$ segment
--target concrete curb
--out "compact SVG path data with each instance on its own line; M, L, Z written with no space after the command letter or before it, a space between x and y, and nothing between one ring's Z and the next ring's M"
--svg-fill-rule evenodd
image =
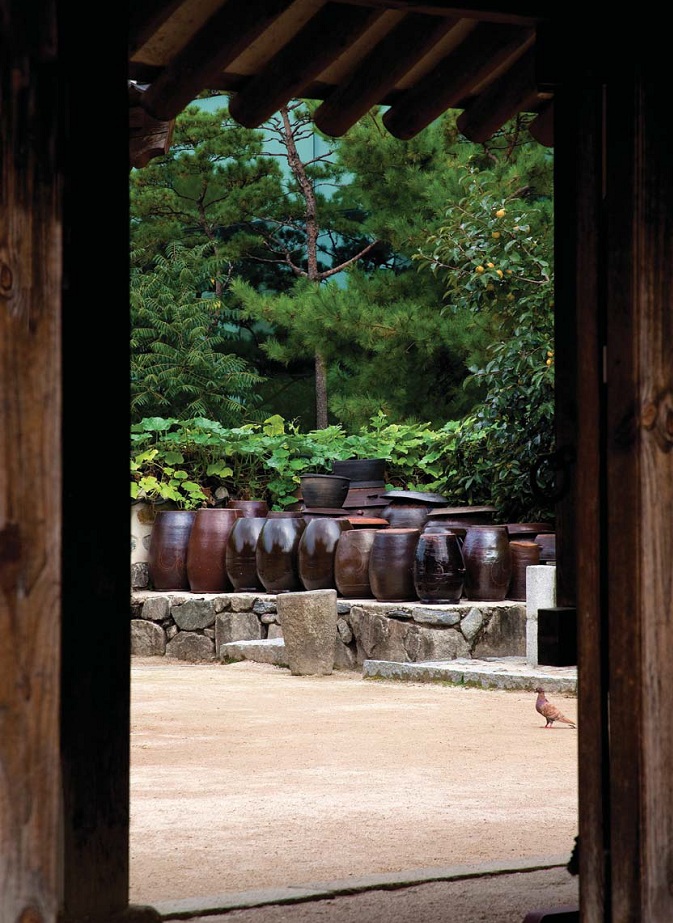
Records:
M558 856L507 861L506 866L501 862L492 862L469 865L418 869L359 878L262 890L255 890L174 901L159 902L152 905L164 920L184 920L213 916L235 910L278 904L288 904L327 899L378 890L394 890L437 882L446 882L548 870L567 867L569 856Z

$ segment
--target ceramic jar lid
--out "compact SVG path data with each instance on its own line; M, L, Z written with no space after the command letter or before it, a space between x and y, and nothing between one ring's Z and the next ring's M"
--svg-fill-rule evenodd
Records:
M430 504L442 504L446 503L446 497L437 493L408 490L395 490L386 491L384 497L392 501L411 501L422 502Z

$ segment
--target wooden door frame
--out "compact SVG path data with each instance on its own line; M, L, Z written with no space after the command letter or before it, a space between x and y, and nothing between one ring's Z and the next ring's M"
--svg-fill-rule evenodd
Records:
M111 60L98 86L86 87L86 74L100 72L98 43L72 45L82 28L49 0L39 3L40 15L11 0L0 0L6 42L2 45L2 222L0 229L0 335L3 351L3 487L0 511L0 618L4 633L0 655L0 908L6 920L71 923L157 920L156 910L128 906L129 857L130 675L128 495L128 139L125 59ZM558 339L562 407L560 436L576 445L573 485L559 512L575 537L574 581L579 623L579 803L581 920L585 923L670 923L673 828L673 685L668 680L673 632L673 503L672 240L673 190L667 133L667 85L655 63L666 59L648 43L649 58L625 61L579 96L563 89L558 98L559 220ZM105 459L95 456L104 437Z

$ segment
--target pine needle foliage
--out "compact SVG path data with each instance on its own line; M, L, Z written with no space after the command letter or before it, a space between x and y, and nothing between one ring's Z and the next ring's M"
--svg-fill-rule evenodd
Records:
M130 290L131 310L131 414L133 423L147 416L206 417L220 421L223 425L232 426L260 418L255 408L259 402L255 389L263 380L242 358L226 350L227 339L219 322L222 305L213 288L221 268L210 244L187 248L179 243L172 243L162 252L156 255L151 270L132 269Z

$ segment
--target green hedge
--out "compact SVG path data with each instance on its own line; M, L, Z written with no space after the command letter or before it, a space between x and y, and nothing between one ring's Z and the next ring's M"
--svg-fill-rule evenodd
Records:
M432 431L429 424L393 424L379 413L358 434L346 434L339 425L303 434L282 418L274 415L263 423L228 429L206 418L183 421L150 417L131 427L131 499L171 500L180 508L190 509L217 503L217 491L223 487L232 499L264 498L272 509L281 510L295 503L302 473L331 473L333 461L354 458L385 458L388 487L437 492L447 497L447 506L492 504L498 509L497 521L537 521L551 518L553 510L532 495L528 473L530 465L526 459L503 461L489 458L489 430L469 418Z

